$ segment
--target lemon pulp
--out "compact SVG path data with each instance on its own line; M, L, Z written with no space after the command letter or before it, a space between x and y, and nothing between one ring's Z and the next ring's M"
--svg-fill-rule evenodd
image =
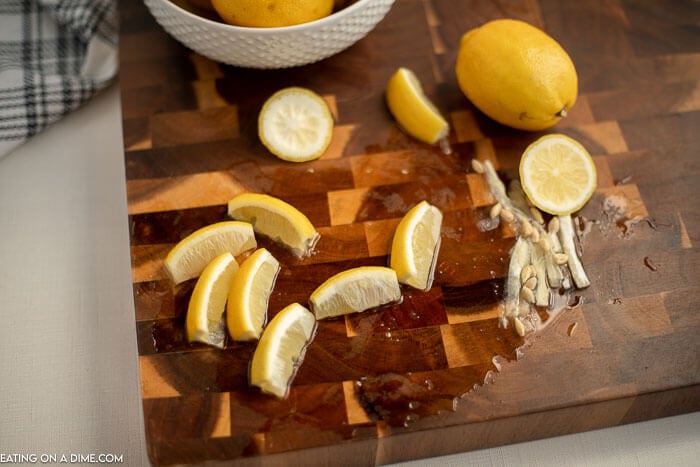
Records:
M597 186L597 173L595 165L589 153L580 143L569 137L561 134L550 134L540 138L527 147L521 158L519 169L522 187L531 202L540 209L554 215L567 215L580 209L591 197Z
M281 159L293 162L303 162L319 158L328 147L331 141L334 123L333 118L325 101L318 95L309 89L298 87L289 87L281 90L272 95L264 104L259 114L258 121L258 131L259 137L264 146L273 154Z

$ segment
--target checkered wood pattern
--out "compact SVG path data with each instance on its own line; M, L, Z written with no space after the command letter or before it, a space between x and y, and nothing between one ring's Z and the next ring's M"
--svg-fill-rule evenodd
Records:
M121 89L135 315L146 437L153 464L200 463L209 460L254 461L262 455L287 462L342 463L383 463L560 434L698 409L698 281L698 165L691 148L698 147L700 56L697 6L689 2L609 2L401 0L375 31L351 49L316 65L281 71L258 71L222 66L183 48L158 27L138 0L121 1ZM506 225L484 233L477 228L493 201L482 176L470 171L470 159L490 160L506 179L515 177L521 151L540 134L511 131L485 118L459 93L452 69L461 33L497 16L520 18L545 29L569 50L580 74L580 97L567 118L554 129L580 140L593 155L599 174L599 189L581 213L583 260L593 284L580 294L583 302L523 347L521 360L514 360L524 340L497 325L504 276L514 233ZM226 201L247 190L279 196L306 213L322 235L314 255L301 261L265 239L259 239L283 264L270 303L270 315L292 302L307 303L311 291L332 274L358 265L385 265L394 228L407 209L425 198L445 214L434 288L426 292L405 288L402 304L322 323L285 401L265 396L247 386L246 374L255 344L227 342L223 351L185 342L184 318L193 281L173 287L161 264L172 245L197 228L226 219ZM268 154L257 138L257 114L266 97L290 84L313 88L327 100L336 120L332 145L320 160L301 164L285 163ZM397 66L411 67L451 124L452 155L416 142L399 131L383 102L384 85ZM538 412L551 421L524 429L519 423L537 423ZM485 380L497 382L473 390Z

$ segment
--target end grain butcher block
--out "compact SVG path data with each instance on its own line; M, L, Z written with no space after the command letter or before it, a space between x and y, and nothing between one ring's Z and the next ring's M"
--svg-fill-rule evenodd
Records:
M139 0L121 1L121 91L136 327L146 440L154 465L231 461L243 464L277 459L293 464L378 464L501 445L693 411L700 407L700 312L700 158L700 8L696 1L613 0L604 2L400 0L372 33L348 50L319 63L287 70L259 71L219 65L181 46L157 25ZM580 98L567 117L553 129L580 140L594 157L600 180L595 196L576 217L584 263L593 285L576 293L571 305L547 329L525 340L497 325L513 232L504 226L484 232L477 227L493 202L482 176L471 171L471 159L491 160L504 180L514 179L523 149L542 134L508 130L480 114L458 90L453 69L461 34L499 16L522 19L546 30L568 50L579 71ZM442 243L433 286L428 292L405 289L401 304L321 323L286 400L266 396L248 386L246 375L254 344L227 342L224 350L186 343L184 319L192 282L174 286L161 269L164 256L179 239L198 228L226 218L226 202L240 192L269 193L303 210L322 234L314 255L301 261L269 241L260 240L283 264L270 304L271 316L290 302L307 303L311 291L332 274L359 265L386 265L392 233L403 213L424 198L444 211ZM298 165L271 156L257 139L257 115L266 97L289 85L309 87L328 100L336 121L332 144L321 159ZM413 70L451 125L451 155L413 140L398 128L384 105L384 86L400 65Z

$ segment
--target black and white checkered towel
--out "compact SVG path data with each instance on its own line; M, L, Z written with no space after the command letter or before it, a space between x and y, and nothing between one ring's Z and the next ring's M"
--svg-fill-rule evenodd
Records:
M116 0L0 0L0 158L56 120L78 107L115 78L118 65Z

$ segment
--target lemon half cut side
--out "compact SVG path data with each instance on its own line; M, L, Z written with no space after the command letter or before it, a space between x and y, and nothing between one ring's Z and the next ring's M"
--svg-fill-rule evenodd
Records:
M243 193L230 200L228 204L228 215L235 219L251 223L255 232L263 235L286 246L298 257L304 257L310 254L319 238L319 234L306 215L290 204L278 198L269 195L256 193Z
M260 140L269 151L280 159L293 162L303 162L319 158L326 150L331 142L334 124L333 118L326 102L317 94L309 89L300 87L290 87L281 90L272 95L264 104L259 114L258 121L258 132Z
M421 83L413 71L401 66L392 76L387 83L386 92L386 101L390 111L398 123L408 134L421 141L434 145L446 138L449 132L449 124L430 100L424 93Z
M267 249L260 248L242 262L238 271L234 276L229 289L227 305L227 325L229 333L234 340L243 341L259 339L267 319L267 315L269 298L275 283L281 265Z
M192 342L196 341L222 348L225 340L225 327L223 319L224 310L231 281L238 269L238 264L231 253L225 252L210 262L204 270L196 283L191 296L186 317L186 329L188 340Z
M402 296L396 273L393 269L379 266L362 266L343 271L332 276L313 291L310 297L313 312L318 320L367 310L400 301Z
M177 243L170 251L164 261L164 266L169 273L175 284L197 277L214 258L225 252L230 252L234 257L257 246L252 225L246 222L232 221L223 221L206 226L195 231Z
M249 369L249 381L251 385L258 387L264 392L282 398L288 394L289 388L302 361L307 347L313 338L316 328L316 321L312 313L305 307L297 303L292 303L284 308L275 315L263 332L254 352Z
M586 149L577 141L563 134L550 134L540 138L528 146L522 156L519 168L522 187L530 201L541 210L554 215L568 215L582 208L591 197L597 186L597 173L594 161Z
M399 282L421 290L428 290L432 284L436 259L440 244L440 233L443 215L440 210L426 201L422 201L409 210L400 221L393 237L390 258L390 267L396 271Z

